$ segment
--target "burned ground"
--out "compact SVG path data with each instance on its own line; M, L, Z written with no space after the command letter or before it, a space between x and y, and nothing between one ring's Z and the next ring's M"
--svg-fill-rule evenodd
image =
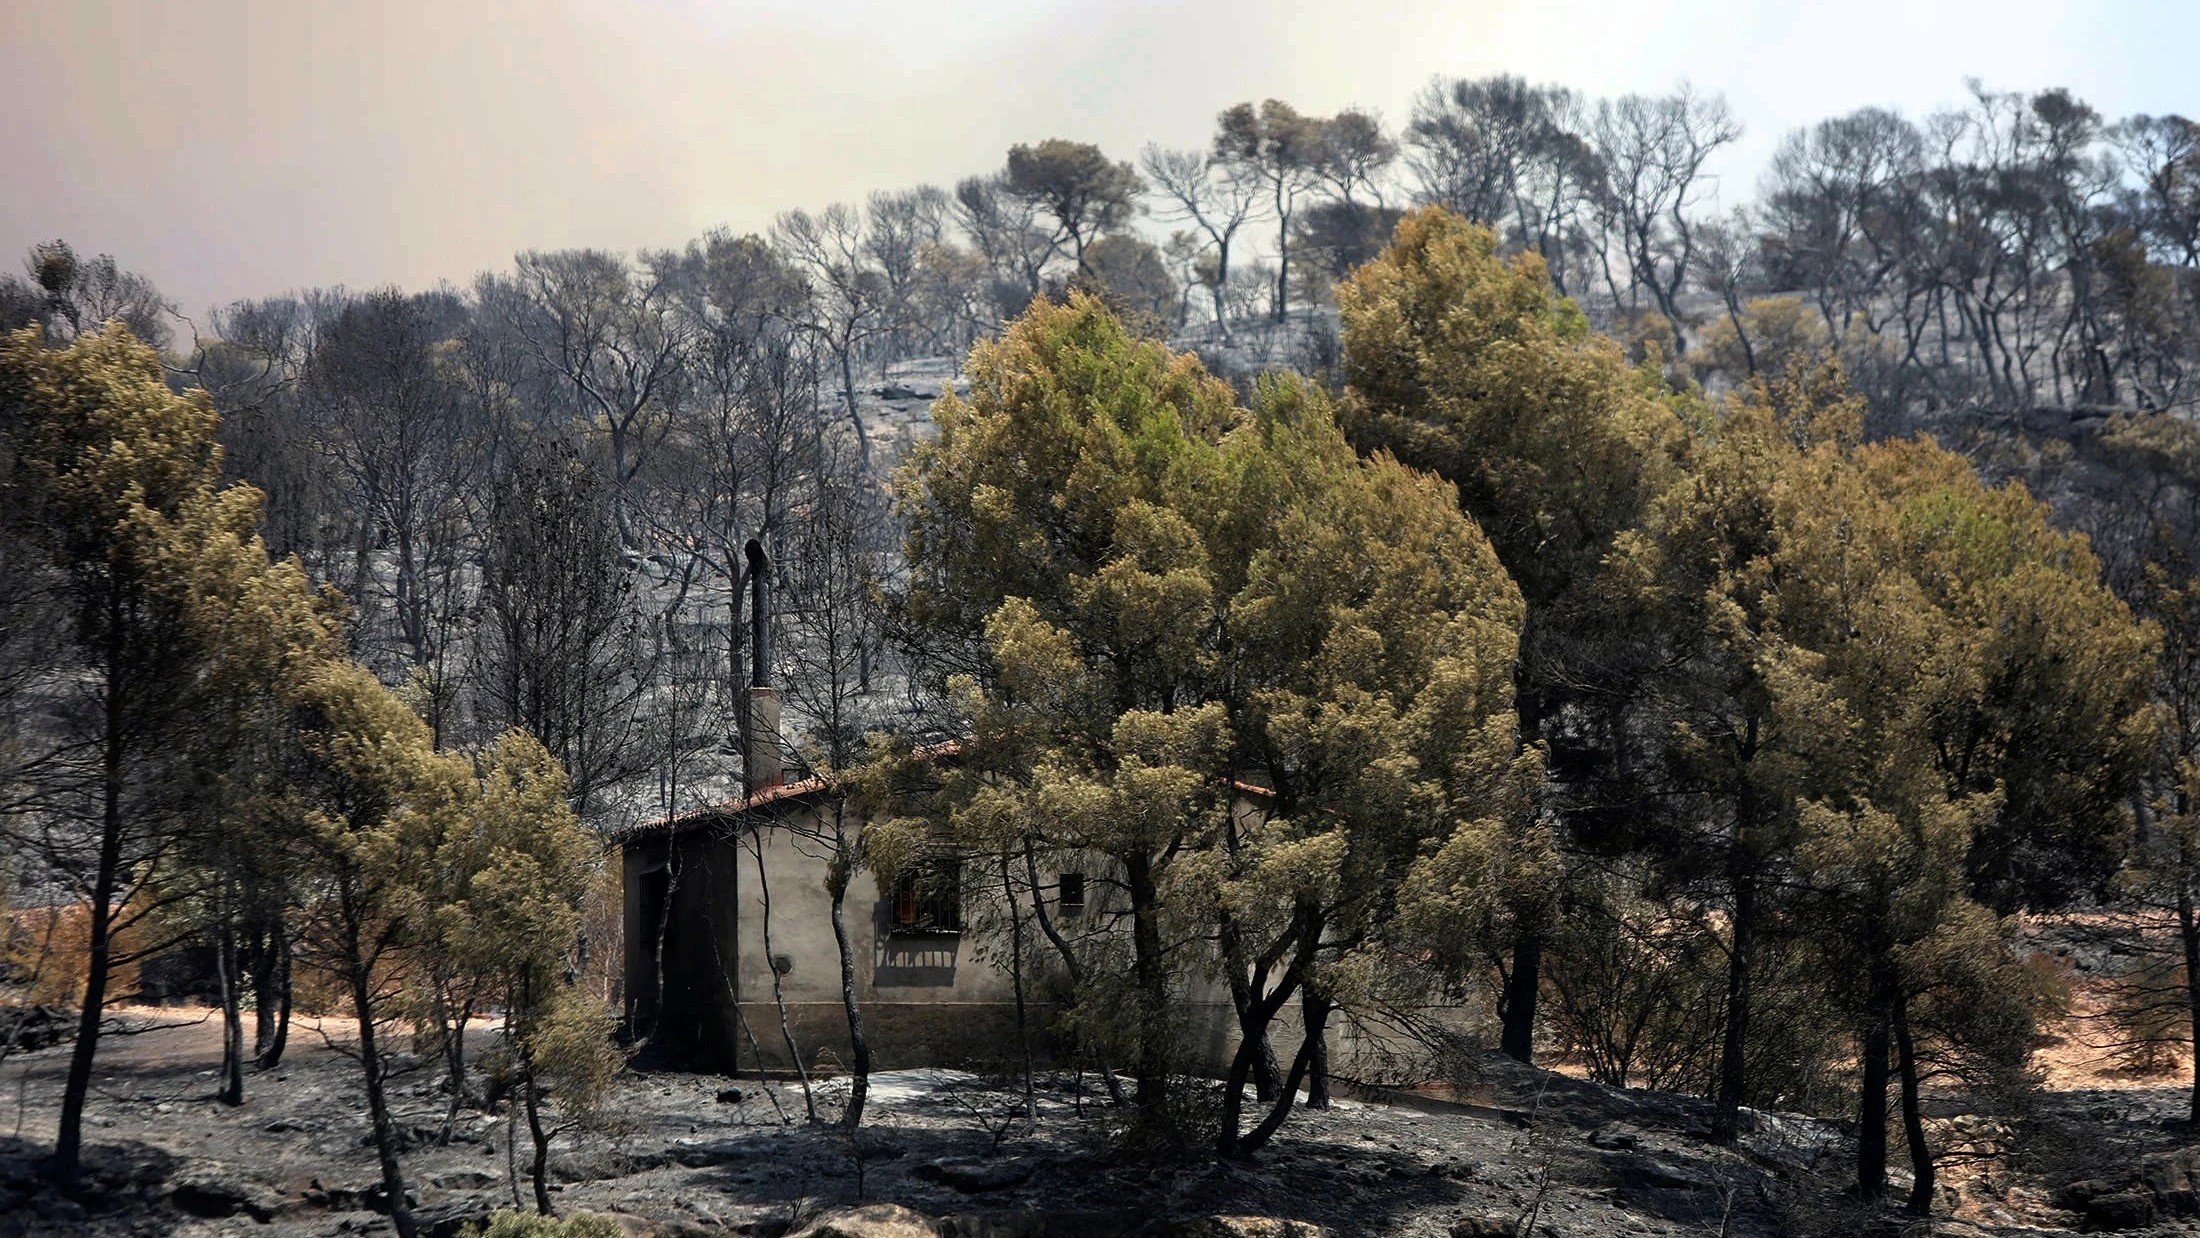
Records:
M559 1208L623 1214L629 1232L779 1234L828 1209L864 1201L894 1201L935 1219L943 1235L1157 1234L1213 1214L1296 1219L1338 1234L1438 1235L1516 1232L1573 1236L1838 1234L1902 1228L1894 1215L1865 1211L1846 1198L1848 1143L1838 1123L1761 1114L1739 1150L1708 1144L1706 1107L1687 1097L1610 1089L1491 1057L1470 1103L1403 1096L1296 1114L1272 1146L1245 1161L1156 1163L1116 1151L1116 1115L1071 1074L1043 1078L1036 1123L1009 1118L1022 1101L1013 1083L954 1071L893 1072L874 1078L871 1120L855 1144L829 1125L806 1122L799 1086L680 1073L631 1074L622 1081L607 1129L561 1133L551 1162ZM138 1033L103 1044L88 1133L93 1150L84 1186L64 1195L30 1172L50 1135L66 1046L16 1055L0 1069L0 1234L266 1234L269 1238L388 1231L373 1209L376 1176L355 1065L331 1042L305 1029L282 1068L251 1077L248 1104L232 1110L213 1102L216 1027L165 1013L131 1012ZM2003 1126L2017 1133L2007 1158L1965 1171L1946 1202L1962 1220L1936 1222L1939 1233L2023 1233L2084 1224L2078 1209L2104 1199L2094 1224L2135 1215L2131 1195L2183 1147L2179 1088L2049 1092ZM416 1065L393 1081L425 1232L444 1233L528 1194L510 1156L515 1131L505 1114L464 1113L448 1146L433 1142L446 1103L433 1069ZM2146 1216L2162 1232L2181 1232L2175 1197L2148 1198ZM845 1082L825 1079L815 1089L820 1115L837 1113Z

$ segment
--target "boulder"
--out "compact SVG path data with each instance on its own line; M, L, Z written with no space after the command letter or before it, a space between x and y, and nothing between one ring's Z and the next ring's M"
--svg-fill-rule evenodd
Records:
M814 1218L795 1233L791 1238L937 1238L938 1232L931 1219L902 1205L881 1203L829 1211Z
M1632 1150L1638 1147L1640 1140L1639 1133L1617 1124L1608 1124L1590 1133L1588 1140L1592 1146L1606 1150Z
M2090 1202L2095 1198L2117 1193L2118 1185L2104 1177L2071 1182L2055 1189L2050 1196L2052 1206L2065 1211L2083 1213Z
M179 1180L170 1193L171 1200L179 1210L193 1216L208 1219L221 1219L245 1214L263 1224L271 1219L281 1204L273 1193L255 1184L212 1175L198 1175Z
M2200 1213L2200 1146L2147 1156L2141 1161L2139 1179L2152 1196L2159 1212L2176 1217L2190 1217Z
M1452 1238L1517 1238L1520 1223L1513 1217L1493 1214L1460 1218L1452 1223L1448 1232Z
M1709 1176L1690 1167L1675 1164L1642 1154L1606 1156L1605 1163L1616 1186L1626 1190L1667 1191L1710 1191L1717 1187Z
M2098 1232L2111 1232L2142 1228L2152 1224L2155 1218L2155 1208L2152 1196L2142 1190L2129 1190L2090 1199L2084 1207L2087 1229Z

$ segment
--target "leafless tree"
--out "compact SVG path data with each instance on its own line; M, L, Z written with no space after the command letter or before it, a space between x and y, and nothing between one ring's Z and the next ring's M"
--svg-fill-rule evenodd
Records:
M1676 353L1685 353L1688 323L1678 301L1694 260L1697 222L1693 215L1707 192L1704 164L1716 151L1738 139L1742 131L1721 97L1700 97L1686 84L1673 94L1657 97L1631 95L1600 104L1593 127L1594 144L1604 172L1603 200L1632 287L1648 291L1673 330Z
M1151 144L1143 152L1140 166L1167 203L1162 218L1191 223L1206 240L1212 255L1213 275L1205 281L1212 299L1213 311L1222 340L1229 342L1229 312L1223 295L1231 268L1231 248L1240 229L1259 216L1264 188L1257 179L1243 174L1243 170L1212 155L1193 151L1170 151Z

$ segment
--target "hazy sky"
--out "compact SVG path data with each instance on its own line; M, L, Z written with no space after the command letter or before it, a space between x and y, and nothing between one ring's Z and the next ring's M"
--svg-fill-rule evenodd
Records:
M1508 72L1604 94L1668 89L1683 77L1727 97L1749 132L1727 169L1726 201L1746 200L1761 161L1785 130L1868 103L1920 114L1960 98L1967 75L2004 90L2067 85L2106 114L2200 110L2200 4L2190 0L1746 0L1255 2L801 0L482 3L332 0L8 0L0 5L0 261L12 263L34 241L60 236L148 273L191 314L217 302L315 284L424 286L506 264L520 248L672 246L717 225L759 230L777 211L995 168L1009 143L1065 135L1131 159L1145 141L1201 146L1221 107L1273 95L1318 114L1356 103L1402 122L1412 95L1432 76Z

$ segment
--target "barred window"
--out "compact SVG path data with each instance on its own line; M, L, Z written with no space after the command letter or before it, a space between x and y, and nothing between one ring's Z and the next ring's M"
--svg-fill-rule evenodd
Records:
M952 857L940 856L921 860L899 875L894 884L891 909L893 931L909 933L952 933L962 931L960 861Z

